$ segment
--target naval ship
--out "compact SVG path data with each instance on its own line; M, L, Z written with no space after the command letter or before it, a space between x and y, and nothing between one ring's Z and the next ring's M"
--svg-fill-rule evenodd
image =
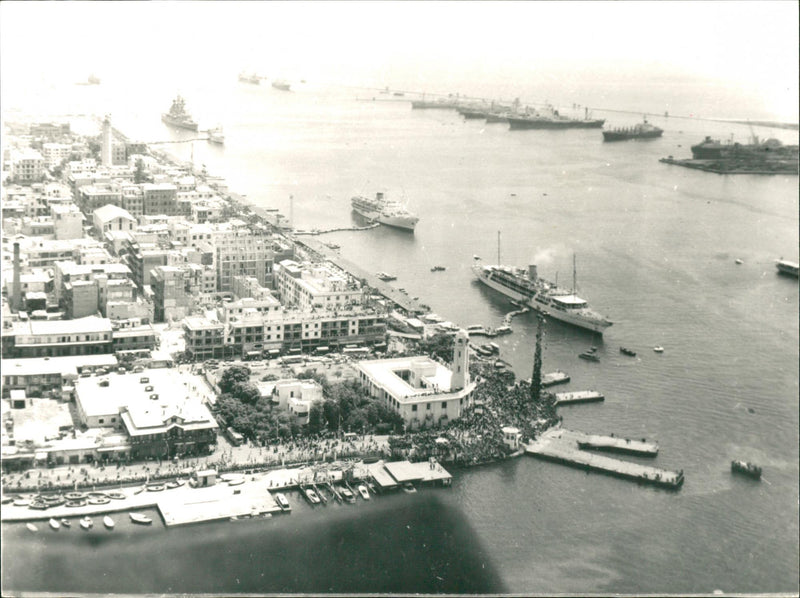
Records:
M198 131L198 125L186 111L184 100L179 94L172 104L169 113L162 113L162 121L169 125L194 131Z

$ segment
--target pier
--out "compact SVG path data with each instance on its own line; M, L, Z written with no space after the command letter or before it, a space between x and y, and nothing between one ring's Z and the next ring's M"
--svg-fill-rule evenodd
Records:
M368 272L356 264L342 257L318 240L310 238L297 239L297 243L306 247L367 284L378 291L382 295L409 313L424 313L429 310L423 307L420 303L403 292L378 279L374 274Z
M604 395L597 391L576 391L574 392L568 392L556 393L556 406L594 402L599 402L604 401Z
M562 429L551 429L543 434L541 438L525 446L526 453L541 459L547 460L591 471L596 471L622 478L634 480L641 483L650 484L671 489L678 489L684 484L683 470L676 472L616 459L591 453L580 449L578 439L587 435Z
M549 373L545 374L542 378L542 387L545 388L556 385L560 384L564 384L569 382L571 378L568 374L559 370L559 371Z
M649 442L644 439L638 440L605 435L590 434L584 434L580 432L570 431L570 435L573 436L579 449L584 450L591 450L617 452L649 457L653 457L657 456L659 449L658 444L654 442Z

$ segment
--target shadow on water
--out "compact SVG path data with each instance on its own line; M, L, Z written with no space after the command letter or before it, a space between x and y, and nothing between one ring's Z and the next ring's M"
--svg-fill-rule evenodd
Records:
M504 586L487 553L459 510L443 503L434 491L423 491L415 495L391 495L350 509L323 509L265 520L213 523L137 534L135 538L122 534L104 537L101 543L80 536L69 538L67 534L27 536L23 531L4 529L4 535L13 530L14 552L3 549L3 591L134 593L190 592L235 593L459 593L476 594L504 592Z

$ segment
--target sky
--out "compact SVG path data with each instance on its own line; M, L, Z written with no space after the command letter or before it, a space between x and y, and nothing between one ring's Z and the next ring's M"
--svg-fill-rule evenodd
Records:
M304 73L304 77L348 84L402 81L424 86L432 82L459 81L469 77L491 83L534 77L596 78L605 81L703 79L758 95L776 115L797 122L798 87L798 3L789 1L583 2L260 2L164 1L142 2L24 2L9 0L0 3L0 81L19 81L31 75L57 77L89 72L125 75L136 81L152 74L167 77L175 71L220 74L246 69L274 73Z

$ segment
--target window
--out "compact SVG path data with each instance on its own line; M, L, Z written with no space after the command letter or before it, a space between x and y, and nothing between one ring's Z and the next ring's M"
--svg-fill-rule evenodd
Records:
M416 412L418 410L418 406L415 404L416 405L412 405L412 412Z
M431 403L427 403L426 408L427 410L431 410Z

